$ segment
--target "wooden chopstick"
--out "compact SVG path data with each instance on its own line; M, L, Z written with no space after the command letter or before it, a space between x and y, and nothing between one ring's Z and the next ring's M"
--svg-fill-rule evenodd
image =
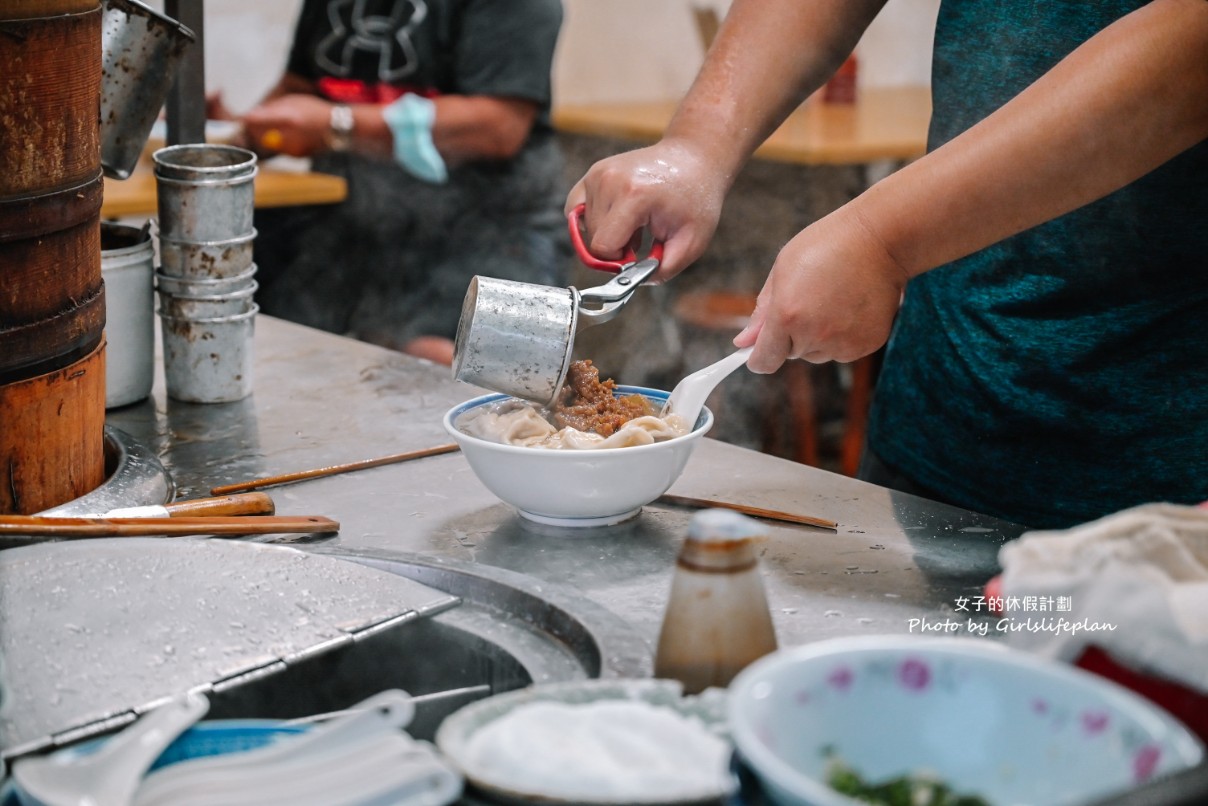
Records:
M267 516L196 517L182 516L162 518L82 518L9 515L0 517L0 535L38 535L68 538L146 536L286 534L339 532L339 523L323 516Z
M658 500L664 503L682 506L704 508L721 508L735 511L751 516L765 519L813 526L837 531L838 523L834 521L817 517L761 508L737 503L671 494L664 494Z
M322 477L453 452L460 449L455 442L377 458L330 466L214 487L210 491L211 495L218 496ZM669 494L664 494L658 500L669 504L701 508L711 507L728 509L755 517L828 529L837 530L837 522L817 517L767 509L736 503Z
M210 490L211 495L216 496L268 487L375 467L452 452L459 449L455 442L377 458L330 466L214 487Z
M139 505L115 508L104 512L82 514L59 517L94 518L175 517L204 517L247 515L275 515L275 503L266 492L249 492L223 496L185 499L163 504Z

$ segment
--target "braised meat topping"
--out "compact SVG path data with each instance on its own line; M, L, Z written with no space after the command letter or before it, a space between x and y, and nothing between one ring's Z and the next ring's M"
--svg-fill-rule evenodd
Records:
M654 405L646 398L638 394L615 397L616 383L611 379L600 380L598 369L588 359L571 362L566 382L551 407L551 419L558 428L568 427L609 437L626 423L638 417L659 414Z

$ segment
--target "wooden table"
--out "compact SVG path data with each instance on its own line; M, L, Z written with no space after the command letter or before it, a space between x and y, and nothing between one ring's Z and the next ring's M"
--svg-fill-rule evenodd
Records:
M931 108L929 87L862 88L855 104L824 103L814 97L797 109L786 121L755 153L760 158L809 165L836 164L863 164L882 160L907 161L925 154ZM660 139L679 101L668 100L655 102L561 105L554 108L552 117L555 127L564 132L652 142Z
M277 169L270 164L262 164L255 180L255 207L270 207L338 203L347 197L347 183L343 178L327 174ZM101 219L111 219L129 216L154 216L157 212L156 184L153 169L149 160L143 159L129 178L125 180L105 179Z

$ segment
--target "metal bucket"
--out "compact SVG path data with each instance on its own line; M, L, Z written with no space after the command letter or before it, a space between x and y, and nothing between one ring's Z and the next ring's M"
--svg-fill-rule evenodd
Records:
M253 387L253 347L254 321L259 307L253 304L251 311L233 316L192 320L169 317L160 313L166 386L168 396L176 400L195 403L221 403L241 400L251 394Z
M638 286L657 271L662 255L662 243L654 242L648 257L639 261L631 249L620 261L603 261L591 255L583 243L578 224L582 205L569 218L571 239L581 260L591 268L618 273L609 283L583 291L477 276L472 279L464 299L455 340L453 375L458 380L545 405L552 403L566 378L578 327L606 322L615 317Z
M255 154L245 149L227 145L195 144L173 146L158 150L153 154L158 198L158 220L160 236L171 241L197 244L232 240L254 235L254 181L257 171Z
M101 137L101 162L106 175L118 179L127 179L136 167L156 119L167 98L178 66L185 51L195 40L195 34L186 27L135 0L105 0L102 32Z
M105 332L107 343L105 407L110 408L127 405L144 399L150 394L154 375L154 326L153 277L154 243L148 230L107 222L101 222L101 270L105 285L106 315Z
M250 234L227 240L196 243L176 240L160 236L159 243L160 269L166 275L194 280L225 279L244 274L252 265L256 233L254 229Z

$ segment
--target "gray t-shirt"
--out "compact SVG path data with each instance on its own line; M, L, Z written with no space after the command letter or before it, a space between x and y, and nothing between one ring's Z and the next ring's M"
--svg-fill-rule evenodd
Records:
M402 93L484 95L529 100L539 105L540 114L522 151L513 159L474 161L450 166L448 183L434 185L415 178L391 160L348 153L323 153L314 158L315 169L347 177L350 193L345 203L319 208L257 211L257 260L261 265L260 304L264 312L327 330L394 345L420 335L453 336L466 288L475 274L546 285L567 285L570 255L562 204L567 190L560 152L549 124L552 58L562 18L561 0L306 0L301 8L287 70L315 82L321 94L336 102L389 103Z

